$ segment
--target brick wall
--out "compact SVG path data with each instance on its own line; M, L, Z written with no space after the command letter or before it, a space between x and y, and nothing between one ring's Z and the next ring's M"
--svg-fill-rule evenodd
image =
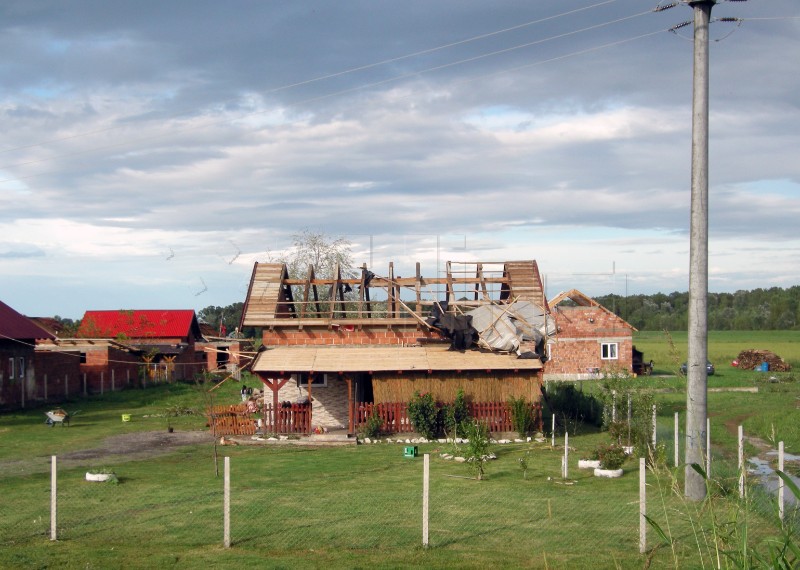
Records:
M438 334L433 336L428 330L423 330L413 325L407 326L393 326L389 328L385 326L339 327L322 327L286 328L270 330L265 328L262 333L262 342L266 346L331 345L360 345L364 344L377 345L416 344L418 338L439 338Z
M559 332L549 345L550 357L544 368L544 380L574 380L594 378L606 370L623 369L630 371L632 358L632 329L619 317L599 307L559 307L553 312ZM603 343L617 343L617 360L602 360L601 355L601 347Z

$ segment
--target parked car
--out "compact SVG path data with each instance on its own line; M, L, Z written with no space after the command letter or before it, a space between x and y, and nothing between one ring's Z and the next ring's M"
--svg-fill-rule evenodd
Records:
M707 361L707 375L709 376L714 375L715 371L714 365L709 361ZM680 370L683 375L686 375L688 371L688 366L685 361L681 366Z

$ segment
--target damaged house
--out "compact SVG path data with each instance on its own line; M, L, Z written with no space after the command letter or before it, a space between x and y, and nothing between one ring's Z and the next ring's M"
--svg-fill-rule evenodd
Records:
M438 402L452 402L462 389L475 417L485 420L493 432L511 430L507 401L511 396L533 403L539 402L544 355L549 335L555 332L535 260L489 263L447 263L444 276L424 277L417 263L415 275L406 278L395 274L391 263L385 276L376 275L364 266L358 278L343 278L338 268L333 278L317 278L312 266L304 276L289 275L285 264L255 263L240 326L261 328L263 345L249 367L265 386L263 406L256 416L272 431L308 433L311 429L341 429L353 433L373 412L380 415L388 432L412 431L405 409L415 392L432 394Z

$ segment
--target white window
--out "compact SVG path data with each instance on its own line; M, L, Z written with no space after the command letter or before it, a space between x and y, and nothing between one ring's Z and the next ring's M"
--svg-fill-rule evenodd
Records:
M618 360L618 343L601 343L601 360Z
M15 361L13 357L12 357L10 358L9 359L9 364L8 369L9 379L14 379L15 377Z
M18 360L18 376L20 379L24 379L25 375L25 361L24 357L19 357Z

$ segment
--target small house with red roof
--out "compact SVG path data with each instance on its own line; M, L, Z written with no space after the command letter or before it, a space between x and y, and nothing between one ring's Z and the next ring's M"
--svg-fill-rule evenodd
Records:
M545 365L544 376L545 380L579 380L596 378L605 371L632 371L634 352L632 341L635 328L613 312L580 291L573 289L562 293L549 300L549 305L556 324L557 333L548 339L548 359Z
M205 358L202 352L198 354L196 346L203 338L194 310L91 310L85 312L76 336L81 339L113 340L137 353L139 361L144 363L146 372L143 382L191 379L196 373L205 370ZM95 375L110 370L109 351L94 351L87 354L83 369Z

